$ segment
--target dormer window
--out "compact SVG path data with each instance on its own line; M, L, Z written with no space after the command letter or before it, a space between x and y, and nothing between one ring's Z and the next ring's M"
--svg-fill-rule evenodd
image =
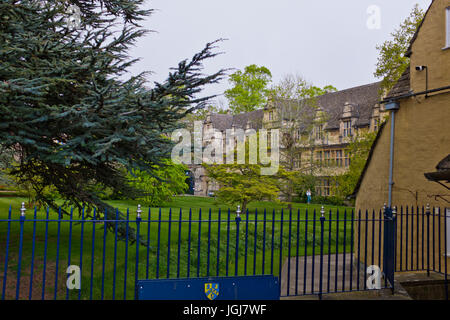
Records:
M323 125L319 125L316 129L316 138L317 140L321 140L323 137Z
M347 120L349 121L344 121L344 125L343 136L346 137L352 136L352 131L351 120Z

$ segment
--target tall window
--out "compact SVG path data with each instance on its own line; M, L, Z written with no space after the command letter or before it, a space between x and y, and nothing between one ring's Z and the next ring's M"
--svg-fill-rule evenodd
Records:
M330 196L331 192L330 179L324 179L323 184L324 192L324 196Z
M273 119L273 111L270 111L269 114L269 121L272 121Z
M316 160L318 163L322 163L322 151L317 151L316 154Z
M344 124L343 136L346 137L351 136L352 134L351 121L349 120L347 121L345 121Z
M330 196L331 194L331 186L330 179L328 178L321 178L323 179L319 179L318 183L316 186L316 194L320 196Z
M336 164L338 167L342 167L343 165L343 151L341 150L337 150L336 153Z
M319 125L316 129L316 139L322 139L323 135L323 125Z
M324 164L326 165L330 165L331 163L330 151L324 151Z
M348 152L344 152L344 165L345 167L349 167L350 165L350 161L349 154Z
M449 48L450 46L450 7L446 8L446 47Z

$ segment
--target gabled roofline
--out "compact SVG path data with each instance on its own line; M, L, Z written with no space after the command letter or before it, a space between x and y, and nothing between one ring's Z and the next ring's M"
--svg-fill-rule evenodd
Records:
M374 152L375 149L383 131L384 127L385 127L387 122L383 122L380 126L379 130L375 139L372 145L366 162L358 181L352 194L347 197L351 199L356 197L357 195L361 186L363 180L368 169L368 167L372 159Z
M432 0L432 1L425 14L413 37L410 42L409 46L405 54L406 57L410 58L412 54L412 46L415 41L416 40L422 26L431 8L435 1L436 0Z

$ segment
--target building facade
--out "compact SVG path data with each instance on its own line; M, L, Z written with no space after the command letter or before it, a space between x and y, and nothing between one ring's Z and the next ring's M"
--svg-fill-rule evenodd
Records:
M307 133L310 137L308 144L303 146L305 150L295 161L293 169L300 169L305 164L312 161L318 165L312 174L316 176L318 181L315 190L316 195L327 196L332 194L334 181L333 177L346 171L351 163L346 149L351 140L361 132L377 131L386 113L382 106L378 104L380 100L380 82L356 87L336 92L331 92L315 98L314 108L310 108L310 112L314 113L312 120L323 119L323 121L315 121L314 128ZM271 129L278 129L282 132L284 127L288 125L287 120L280 121L280 114L279 110L289 104L297 101L275 100L270 100L264 109L236 115L222 114L209 114L203 124L203 130L215 130L221 133L225 137L226 130L246 129L266 129L269 137ZM194 194L200 196L211 195L221 187L207 176L204 168L200 165L191 165L190 170L195 182ZM203 144L205 146L210 143L210 139L204 139ZM283 144L280 148L281 157L283 157ZM302 128L299 129L298 137L303 134ZM299 144L304 143L299 139Z
M408 51L410 65L393 89L385 98L384 108L393 108L384 127L372 148L371 155L355 192L357 209L367 209L381 206L391 198L391 203L398 206L404 204L424 205L428 203L438 206L449 205L450 194L444 199L437 197L446 194L444 187L426 178L424 174L434 171L436 167L450 152L450 0L435 0L431 5L422 24L416 34ZM389 171L392 157L392 183L391 194L389 194ZM391 141L394 151L391 156Z
M402 256L397 258L397 264L408 260L408 256L419 257L421 251L423 256L424 244L417 239L425 238L424 223L428 204L431 208L432 230L443 230L450 227L450 0L434 0L428 9L424 19L412 40L407 55L410 59L410 65L392 90L385 98L383 103L389 114L388 120L380 131L369 155L368 161L354 193L356 200L356 212L378 211L385 205L397 208L397 227L404 231L414 223L414 230L406 239L399 231L397 241ZM432 249L433 265L444 264L445 260L442 256L450 257L450 235L435 238L436 246ZM419 268L419 262L412 261L411 269ZM371 224L367 232L371 238ZM446 242L448 251L443 253Z

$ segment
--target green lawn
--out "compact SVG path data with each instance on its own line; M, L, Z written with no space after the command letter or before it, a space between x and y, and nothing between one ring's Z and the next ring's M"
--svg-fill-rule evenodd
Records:
M218 268L220 276L235 275L235 255L237 228L235 208L232 208L228 224L228 206L216 205L213 198L185 197L175 197L173 201L161 207L161 223L158 222L159 209L150 207L150 230L148 220L148 208L144 208L140 230L140 234L146 242L149 238L150 247L140 245L139 252L138 279L155 278L159 272L159 278L174 277L187 277L188 273L192 277L209 275L215 276ZM41 298L44 269L44 262L46 266L46 286L45 295L47 299L53 298L56 266L58 270L57 299L64 299L66 292L65 285L69 254L69 239L71 247L70 254L71 264L82 266L81 299L89 299L92 280L92 297L100 300L103 285L104 299L112 299L115 280L115 299L121 299L134 297L134 287L136 252L136 245L126 246L124 241L115 242L113 233L107 233L104 239L104 223L85 222L83 228L83 243L81 236L82 224L73 221L70 237L70 222L66 216L59 224L56 212L50 212L50 222L36 221L33 285L33 299ZM291 256L301 255L305 255L305 242L307 255L320 253L320 205L294 204L292 212L292 222L289 221L290 212L280 204L268 202L258 202L249 206L249 215L242 215L239 234L238 274L261 274L264 265L264 273L278 275L280 264L280 243L282 244L281 261L285 260L289 254L289 243L291 247ZM339 220L343 220L345 210L350 221L352 208L325 206L327 219L324 223L324 253L334 253L343 251L345 239L346 252L350 251L351 223L339 221L337 234L336 216L339 210ZM28 298L30 279L34 221L25 221L20 293L21 298ZM7 298L14 298L17 278L19 237L20 223L13 220L11 227L8 267ZM13 219L18 219L21 198L0 198L0 220L7 218L9 205L12 205ZM2 286L6 248L7 221L0 221L0 296ZM112 205L124 212L130 207L130 217L129 228L137 228L135 220L138 201L108 201ZM306 210L308 210L308 220L312 219L316 209L316 236L314 240L314 223L310 220L306 228ZM44 260L46 226L48 227L47 256ZM45 211L37 211L37 219L45 219ZM75 300L78 296L78 291L71 291L68 296ZM26 219L33 219L33 210L28 209ZM60 244L58 253L58 223L60 228ZM191 223L189 221L189 209L192 209ZM209 223L209 209L211 209L211 223ZM284 209L282 223L280 209ZM266 221L264 222L264 209L266 209ZM331 211L332 221L327 220ZM80 261L81 246L83 246L82 257ZM80 219L74 213L74 220ZM344 240L344 227L347 236ZM182 223L178 221L180 217L180 208ZM220 225L220 241L218 231ZM255 221L256 208L258 213ZM103 251L103 241L106 245ZM221 213L219 222L219 208ZM114 280L114 266L116 271Z

